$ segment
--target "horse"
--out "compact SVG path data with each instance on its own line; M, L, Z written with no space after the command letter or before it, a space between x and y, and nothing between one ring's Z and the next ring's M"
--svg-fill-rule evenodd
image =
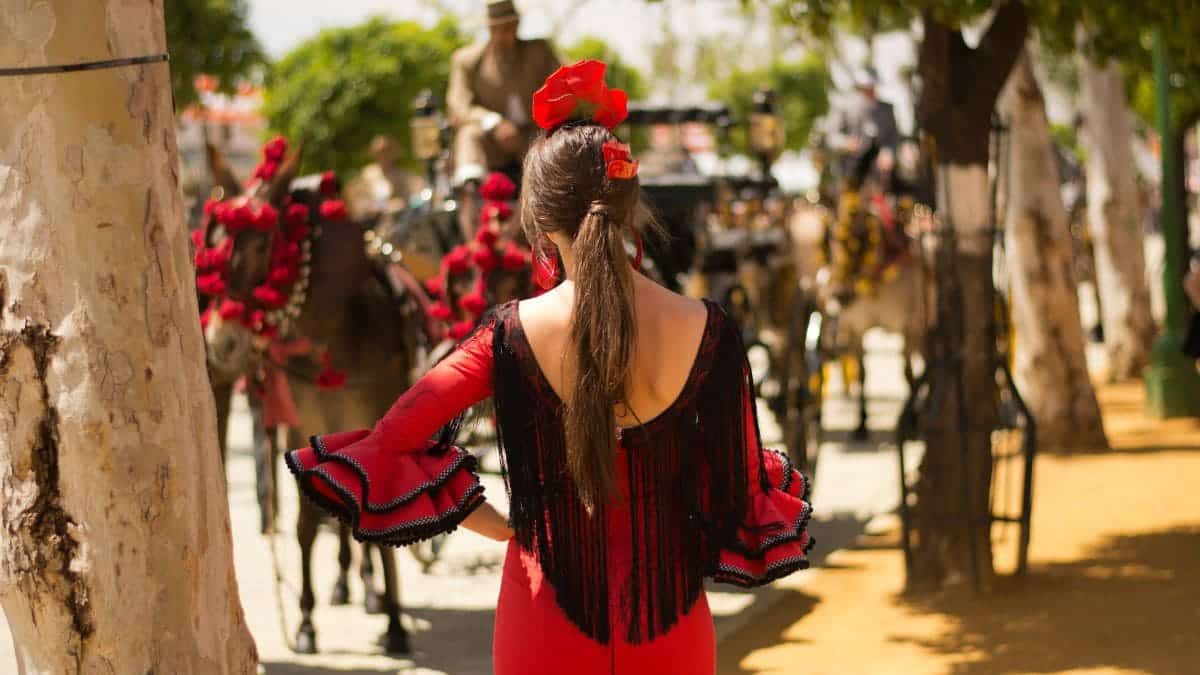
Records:
M884 199L866 199L865 178L876 154L867 152L854 175L844 183L835 212L818 203L795 209L789 225L796 268L811 271L801 280L822 319L820 337L814 346L824 354L851 357L857 364L859 422L853 433L854 440L868 439L864 334L873 327L902 336L905 379L910 387L916 382L914 365L922 351L926 329L930 321L928 296L933 288L916 240L905 233L913 221L927 218L927 211L905 199L893 212ZM883 227L885 219L891 221L891 233Z
M296 179L300 154L275 149L276 158L244 191L219 152L209 147L210 168L227 195L237 195L228 207L245 206L249 213L264 213L268 204L280 215L274 227L231 228L210 219L198 241L208 251L224 251L223 301L207 309L205 327L208 359L221 408L227 418L229 383L239 375L256 373L269 386L263 402L291 399L296 423L286 427L287 447L300 447L308 437L334 429L371 427L409 385L416 366L420 324L414 306L393 283L384 265L367 255L362 228L329 205L342 206L334 197L340 189L330 175ZM407 654L410 649L408 632L400 622L399 582L393 549L367 546L362 553L368 612L379 604L388 621L381 643L389 654ZM311 615L315 605L311 571L312 548L322 516L316 505L301 497L297 527L302 563L301 618L293 648L300 653L316 653L317 641ZM339 577L334 589L333 605L348 601L347 575L350 559L348 528L340 528ZM302 264L290 273L284 265L282 279L292 285L283 299L260 293L283 259ZM371 549L377 549L383 562L384 596L373 593ZM273 478L278 452L273 428L268 428L268 465ZM305 213L308 222L284 233L284 223ZM266 305L263 314L250 313L256 303ZM243 303L243 312L235 317L236 303ZM335 393L325 389L340 385Z

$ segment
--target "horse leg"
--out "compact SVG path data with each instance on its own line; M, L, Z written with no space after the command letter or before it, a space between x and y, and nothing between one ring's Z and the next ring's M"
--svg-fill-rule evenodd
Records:
M394 549L386 546L371 546L380 552L384 579L385 609L388 619L388 624L386 632L381 640L386 652L391 655L406 655L410 653L409 635L401 622L401 608L399 594L399 581L397 563Z
M364 544L362 551L360 574L364 589L364 609L369 614L383 614L386 609L384 598L378 591L374 579L374 566L372 551L377 548L386 557L387 548Z
M348 572L351 561L351 545L349 528L343 523L338 523L338 536L339 542L338 559L339 569L338 576L331 594L331 604L336 606L345 605L349 603Z
M858 368L857 376L858 380L859 416L859 424L853 434L853 439L857 441L865 441L869 438L867 407L866 373L865 364L865 350L860 347L855 356L857 360Z
M297 526L297 536L301 552L302 586L300 598L301 621L297 630L295 650L299 653L312 654L317 652L317 646L314 627L310 616L315 604L311 572L312 552L318 529L320 514L309 500L301 498Z

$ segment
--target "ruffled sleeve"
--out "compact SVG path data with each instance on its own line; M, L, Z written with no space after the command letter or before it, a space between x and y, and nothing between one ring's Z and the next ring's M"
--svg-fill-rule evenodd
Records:
M812 511L809 501L809 480L793 467L787 456L779 451L762 448L749 378L749 366L745 363L743 377L743 403L746 475L751 482L745 517L735 533L723 541L711 576L716 581L746 587L763 585L809 566L807 555L815 543L806 528Z
M486 323L404 393L374 428L313 436L308 447L291 451L284 456L303 493L351 527L356 540L401 546L455 529L467 515L484 501L483 488L475 472L475 456L451 444L450 438L434 439L435 434L468 408L492 394L492 324Z

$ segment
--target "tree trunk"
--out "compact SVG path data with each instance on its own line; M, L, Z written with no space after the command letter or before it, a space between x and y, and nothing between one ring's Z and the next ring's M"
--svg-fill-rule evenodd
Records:
M1088 152L1086 175L1089 226L1092 234L1097 282L1101 299L1100 311L1111 379L1120 380L1138 377L1148 362L1150 346L1156 333L1145 267L1142 229L1132 145L1133 131L1132 114L1128 107L1119 66L1113 61L1104 66L1081 56L1080 75Z
M1107 448L1098 403L1088 374L1072 259L1068 215L1062 200L1054 147L1045 110L1045 102L1027 51L1014 69L1000 102L1009 126L1009 154L1006 233L1013 322L1016 338L1015 379L1037 423L1039 446L1050 450Z
M0 80L0 506L0 599L13 634L20 673L247 673L256 670L255 648L244 621L234 577L229 513L207 378L177 172L177 153L167 64L157 63L79 72L23 76ZM163 2L49 0L0 10L0 64L22 66L75 63L164 53Z
M929 11L923 16L924 34L918 53L922 88L918 108L920 124L932 138L938 167L937 204L943 226L937 254L937 323L928 339L929 399L924 413L926 449L921 465L913 517L916 538L908 584L910 589L989 589L993 580L989 501L992 459L991 433L996 424L996 344L994 318L995 287L992 277L993 217L987 172L991 121L995 101L1023 45L1028 28L1028 16L1022 3L1004 3L997 9L992 22L975 49L968 47L959 31L937 21Z

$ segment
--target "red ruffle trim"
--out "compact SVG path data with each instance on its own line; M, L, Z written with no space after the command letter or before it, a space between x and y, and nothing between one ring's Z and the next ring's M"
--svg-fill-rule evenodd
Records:
M361 541L399 546L408 545L455 529L467 515L484 501L483 488L475 472L476 458L461 448L430 443L424 451L410 452L384 446L384 439L365 429L312 437L309 447L286 452L285 459L305 495L350 526L355 538Z
M728 543L719 551L717 564L712 576L715 581L745 587L752 587L766 584L809 566L807 554L815 542L806 530L811 514L811 506L808 501L810 487L807 478L793 468L785 454L772 450L763 453L764 466L771 488L754 495L748 522L740 528L734 541Z

